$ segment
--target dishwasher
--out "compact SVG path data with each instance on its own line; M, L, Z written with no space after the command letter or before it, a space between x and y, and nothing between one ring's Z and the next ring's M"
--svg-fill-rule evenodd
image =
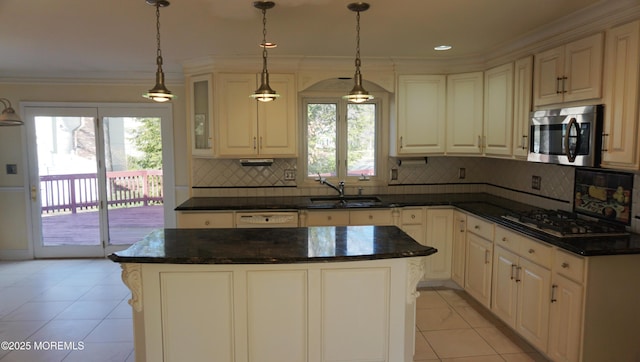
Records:
M298 212L236 212L236 228L285 228L298 227Z

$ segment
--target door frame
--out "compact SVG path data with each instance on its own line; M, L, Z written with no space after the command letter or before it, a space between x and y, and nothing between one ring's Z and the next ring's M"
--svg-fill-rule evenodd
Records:
M175 227L176 223L175 209L175 185L172 105L168 103L129 103L39 102L22 102L20 106L22 115L32 114L30 109L41 109L92 110L100 123L104 117L161 117L162 152L163 160L163 186L164 226L170 228ZM30 249L34 258L92 257L103 257L113 252L127 248L128 245L103 245L84 247L76 246L69 254L70 248L58 247L46 247L37 244L43 240L36 240L41 233L36 228L42 227L36 221L34 214L34 207L31 192L32 186L36 186L36 191L39 185L32 185L33 176L32 170L37 159L37 150L34 142L29 142L35 139L35 125L30 119L25 122L26 137L27 171L25 176L27 189L25 196L27 207ZM102 136L96 134L97 149L103 149ZM101 216L101 223L103 223L106 216ZM99 168L98 173L104 173L103 169ZM106 215L106 210L101 214Z

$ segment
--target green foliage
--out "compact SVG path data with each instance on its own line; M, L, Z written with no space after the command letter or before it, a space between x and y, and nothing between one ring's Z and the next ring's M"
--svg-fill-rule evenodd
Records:
M128 156L128 164L129 169L135 169L158 170L162 169L162 149L160 120L156 118L143 118L136 120L141 124L129 136L129 140L136 146L137 150L143 153L141 157Z

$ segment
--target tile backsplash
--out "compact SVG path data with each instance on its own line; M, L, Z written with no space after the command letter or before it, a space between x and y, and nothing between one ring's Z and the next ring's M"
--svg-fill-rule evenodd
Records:
M383 185L373 185L363 182L356 185L347 185L346 194L356 194L361 186L364 194L434 193L439 192L484 192L545 208L571 210L573 199L574 167L549 164L541 164L522 161L481 157L446 157L404 160L399 165L397 158L390 158L386 172L387 183ZM241 166L238 160L194 158L192 164L192 196L251 196L293 196L333 194L333 190L319 185L307 186L297 185L295 181L285 181L285 170L297 170L296 159L274 159L272 166ZM640 178L636 174L634 178L633 207L634 215L638 215L638 205L640 205ZM532 188L532 176L540 176L540 190ZM640 220L633 218L632 230L640 230ZM397 173L397 180L390 180L390 174L395 169ZM460 168L464 169L465 177L460 179Z

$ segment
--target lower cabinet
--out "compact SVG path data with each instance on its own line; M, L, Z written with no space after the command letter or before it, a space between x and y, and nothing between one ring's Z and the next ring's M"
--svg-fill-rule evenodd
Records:
M465 283L466 246L466 215L463 213L458 211L454 211L453 220L454 227L453 229L452 252L451 279L461 287L464 287Z
M470 295L486 307L490 309L491 295L492 256L493 245L492 242L468 231L466 238L466 258L465 281L464 289Z
M179 228L234 228L234 212L186 212L182 211L177 213L177 224Z
M563 276L560 274L554 274L552 281L553 285L552 290L550 313L550 323L548 353L549 357L556 361L579 361L581 338L581 334L584 293L584 289L583 285Z
M426 244L436 248L438 252L425 258L425 280L446 280L451 278L452 255L453 233L453 209L435 209L427 208L426 213Z
M136 356L139 360L156 361L266 361L290 362L309 361L408 361L412 359L415 328L415 285L410 285L413 269L411 258L391 259L354 262L316 263L293 265L209 265L125 264L128 277L135 274L134 288L138 291L131 303L134 309Z
M349 226L349 211L341 210L330 210L328 211L310 211L301 213L300 218L301 226L307 227L308 226Z

